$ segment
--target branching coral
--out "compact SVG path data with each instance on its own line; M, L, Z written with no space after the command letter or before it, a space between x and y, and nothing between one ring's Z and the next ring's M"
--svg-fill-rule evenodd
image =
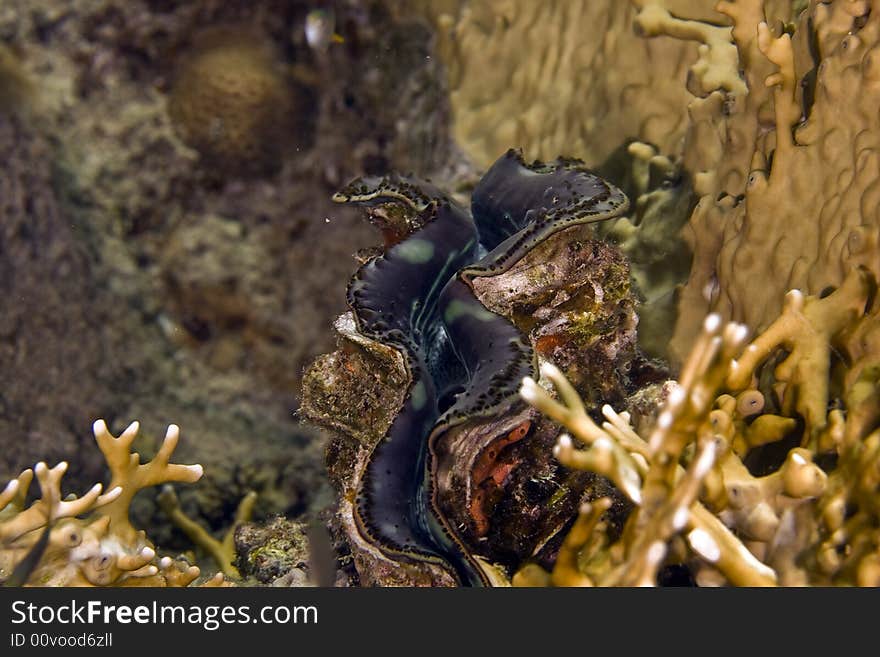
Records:
M250 520L257 497L256 492L250 491L239 503L233 522L224 534L222 540L217 539L196 521L185 514L181 507L173 487L165 485L159 495L158 499L159 505L172 521L179 528L198 546L205 550L213 559L225 576L233 578L240 578L240 574L234 563L236 557L235 540L235 532L241 525Z
M692 258L688 245L679 235L690 214L693 196L690 176L683 169L680 161L661 154L655 146L641 142L631 142L626 149L630 164L627 172L608 171L609 178L616 179L615 173L628 182L624 187L633 200L633 210L626 216L597 226L598 235L615 242L627 257L635 286L641 302L638 309L639 321L639 342L643 350L652 355L664 355L675 321L675 290L687 280Z
M706 66L693 69L701 84L688 86L698 96L689 103L690 124L683 153L684 167L693 172L699 201L683 233L694 251L693 269L681 296L672 350L678 359L685 354L705 313L710 310L763 331L778 315L784 290L795 288L812 295L841 284L852 266L865 266L876 275L880 272L877 250L878 167L880 148L876 127L877 79L877 49L880 42L880 3L812 0L794 24L784 25L790 8L764 0L721 1L716 7L732 24L727 41L705 20L679 19L663 11L664 2L635 2L641 9L636 21L652 26L644 34L699 39ZM735 48L738 58L711 56L711 51ZM739 76L744 85L736 88L729 83Z
M747 86L738 74L737 49L731 42L729 20L716 12L707 0L635 1L631 3L608 0L557 1L537 3L526 0L496 0L479 3L450 0L443 2L416 2L437 26L439 51L448 71L456 139L480 167L512 144L521 145L530 157L552 157L562 153L583 158L595 166L628 139L639 139L657 145L663 153L678 153L683 136L688 130L687 89L701 95L719 87L744 96ZM773 16L788 21L793 13L791 0L768 0L767 7ZM646 34L675 33L676 39L639 40L632 27ZM677 19L678 15L692 17L695 21ZM682 85L667 83L679 79Z
M559 397L527 378L520 393L527 401L572 432L560 437L554 454L565 466L597 472L608 478L635 504L619 539L611 542L607 524L599 521L608 502L585 505L559 552L553 573L546 573L532 565L521 569L514 581L523 584L613 585L654 584L662 563L688 562L700 584L874 584L880 580L880 509L876 502L880 456L876 384L876 354L853 348L853 336L871 334L878 318L868 299L873 283L866 270L854 269L839 288L824 298L806 297L797 290L789 292L782 315L745 347L746 327L733 323L723 326L718 314L707 318L676 383L666 395L646 440L632 428L629 414L602 408L605 421L600 427L589 416L580 398L557 368L546 362L540 372ZM786 448L778 464L760 448L774 442ZM757 455L758 467L772 471L762 476L753 473Z
M664 153L674 150L687 125L683 109L688 99L684 89L667 82L684 75L684 67L695 46L669 41L641 41L630 31L634 9L623 1L555 0L538 3L528 0L496 0L480 3L430 3L428 10L438 27L438 49L447 67L456 139L480 167L488 164L511 145L521 146L528 157L550 158L562 154L583 158L593 165L605 159L626 138L637 138L659 144Z
M873 69L878 16L863 2L813 2L797 17L804 4L783 0L742 0L711 3L683 0L634 0L630 2L541 3L539 20L534 3L512 1L475 4L450 1L427 10L438 26L438 48L448 68L456 139L480 166L510 144L521 144L530 155L576 154L597 166L629 139L640 139L671 155L691 177L699 201L682 233L694 258L690 276L677 298L665 283L663 297L648 289L641 342L652 352L682 361L707 311L762 330L778 313L783 292L794 287L813 294L840 283L849 267L864 263L876 273L876 232L872 226L876 192ZM678 253L679 224L669 220L666 241L661 251ZM676 325L672 345L667 348L669 325ZM690 264L670 254L665 263ZM755 289L753 280L773 281Z
M179 437L178 426L170 425L157 455L149 463L141 464L139 455L130 449L140 427L135 421L117 438L111 434L102 419L92 425L95 438L110 467L111 479L108 493L102 494L102 484L97 484L81 497L63 497L61 482L68 465L63 462L52 468L41 462L9 482L0 494L0 572L6 578L29 555L44 531L48 531L48 542L39 562L34 564L24 583L31 585L69 586L186 586L201 574L197 567L179 563L168 557L157 558L155 549L144 533L131 526L128 514L133 496L143 488L169 482L194 482L202 476L202 466L169 463ZM35 477L40 487L40 498L25 508L27 492ZM222 575L209 582L214 585L222 583Z
M674 17L666 7L656 2L647 2L643 0L633 2L640 10L634 21L637 31L642 35L648 37L663 33L681 40L700 42L699 58L689 71L688 82L689 90L696 95L702 95L721 88L734 95L744 95L747 91L746 85L737 72L738 57L736 48L730 41L730 28L697 21L682 20Z
M749 387L756 376L756 369L767 360L770 355L780 349L785 349L787 354L775 368L774 374L783 407L800 415L806 423L805 435L818 439L818 435L826 426L832 351L835 338L862 316L870 293L870 283L862 271L852 270L839 289L833 294L823 299L806 297L798 290L792 290L786 296L782 314L749 347L740 360L733 362L727 382L730 389L739 390Z
M732 582L747 585L765 585L776 583L775 574L756 559L718 519L696 501L701 486L715 464L719 447L709 417L712 401L723 380L728 361L740 346L745 335L744 327L732 324L721 333L721 320L714 315L706 321L703 332L689 359L678 387L671 392L649 441L644 440L630 428L628 414L617 414L608 406L602 408L607 420L601 428L589 417L577 393L555 367L545 363L541 371L559 393L561 404L530 379L525 379L522 390L523 397L541 411L566 426L588 449L576 449L568 433L560 437L554 454L564 465L600 473L612 480L636 506L619 541L613 545L603 545L610 567L596 583L602 585L650 585L656 581L657 572L667 554L671 540L685 530L692 549L717 568ZM583 525L595 525L597 513L606 503L583 509L578 533L583 533ZM685 469L679 464L687 446L696 446L697 452ZM582 541L571 541L567 545L568 552Z
M109 517L113 532L124 542L131 542L139 533L130 523L128 511L135 494L142 489L170 482L194 482L201 478L203 471L201 465L182 465L169 463L179 439L179 427L170 424L161 446L155 457L147 463L141 464L139 455L130 450L139 430L139 422L133 422L117 438L111 434L103 420L98 420L92 425L96 441L107 462L111 475L110 488L120 488L121 492L114 504L103 507L99 515Z

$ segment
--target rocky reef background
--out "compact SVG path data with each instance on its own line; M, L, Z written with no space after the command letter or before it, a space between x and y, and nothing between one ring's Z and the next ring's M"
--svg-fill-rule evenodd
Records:
M0 472L7 480L38 460L70 462L65 484L75 492L107 477L89 429L96 418L104 418L117 433L135 418L141 422L140 451L153 454L169 422L183 428L178 458L204 465L206 474L199 486L180 490L181 507L210 527L222 528L247 490L257 491L257 516L281 513L293 516L328 503L321 434L296 419L300 378L305 363L333 346L332 321L344 308L344 288L356 264L351 255L374 240L352 211L331 206L331 192L357 174L399 169L429 174L452 163L453 145L447 136L448 111L437 62L431 58L429 29L380 2L342 2L336 7L337 31L343 40L322 52L308 48L303 24L314 3L270 0L263 2L50 1L10 0L0 4L0 339ZM186 548L190 541L170 528L149 494L137 498L134 517L161 544Z

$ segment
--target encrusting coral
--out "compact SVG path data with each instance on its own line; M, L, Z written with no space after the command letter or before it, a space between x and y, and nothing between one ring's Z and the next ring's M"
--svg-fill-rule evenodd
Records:
M513 577L516 585L654 585L663 564L686 563L700 585L877 585L880 581L880 509L876 502L880 456L880 414L877 410L877 352L866 349L865 335L876 333L877 310L870 295L876 284L866 269L852 269L841 286L824 298L788 292L781 316L747 345L745 325L723 323L719 315L708 316L677 380L664 385L656 417L637 418L604 405L601 427L590 418L578 394L554 365L545 362L540 371L549 388L526 378L521 396L570 431L559 438L554 454L565 466L597 472L610 479L635 505L618 539L612 541L608 523L599 521L609 502L602 499L584 504L559 553L552 573L528 564ZM774 443L783 450L774 457L764 448ZM634 431L633 424L654 426Z
M182 465L169 462L179 439L179 427L170 424L158 453L151 461L141 464L139 455L130 450L139 428L137 421L130 424L119 437L113 436L102 419L92 425L95 439L109 466L111 479L107 492L102 494L103 485L97 484L81 497L63 496L61 482L68 465L63 462L50 469L43 461L10 481L0 493L0 572L6 580L17 571L17 566L33 554L40 557L22 576L24 585L51 586L187 586L200 576L200 568L166 557L158 558L155 548L144 532L134 529L129 518L129 507L135 494L145 488L169 482L196 482L203 474L201 465ZM29 506L25 507L28 490L35 477L40 487L40 497ZM222 573L206 582L206 585L224 585ZM40 555L35 546L48 531L48 539Z
M737 62L735 48L706 50L703 56L693 37L655 40L640 39L633 29L633 20L643 6L661 3L582 0L556 0L538 3L528 0L495 0L477 3L455 0L414 3L437 27L439 54L446 66L454 117L453 130L458 142L479 167L488 164L497 154L513 144L521 146L529 157L549 158L563 152L597 166L628 138L655 144L663 153L678 153L690 123L686 110L691 88L669 83L673 80L684 80L694 59L706 62L692 69L710 68L703 76L709 85L717 60ZM714 11L714 3L706 0L667 0L662 6L676 16L691 16L703 22L700 28L715 41L724 41L726 18ZM794 13L792 0L768 0L767 5L774 16L788 21ZM726 80L742 90L743 84L734 77Z
M878 187L876 48L880 40L880 13L875 2L756 0L714 3L689 0L634 0L630 2L542 3L540 21L533 2L500 1L479 6L451 1L426 9L438 27L438 50L447 65L456 138L479 165L510 144L521 144L530 155L547 156L566 151L598 166L628 138L644 141L689 172L698 201L681 233L693 258L689 277L667 282L682 286L677 298L677 313L669 312L671 292L668 284L657 316L648 307L640 341L655 353L683 360L708 311L761 331L778 315L784 293L793 287L811 295L840 284L850 267L863 264L878 275L876 215ZM680 240L678 226L668 223L667 240ZM682 249L653 240L662 252L677 253ZM667 348L669 324L675 324L672 342ZM684 262L673 254L663 262ZM654 291L647 290L646 298L657 301Z

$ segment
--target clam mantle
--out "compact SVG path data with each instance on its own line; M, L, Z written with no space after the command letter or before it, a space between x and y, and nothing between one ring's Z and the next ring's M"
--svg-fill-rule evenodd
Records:
M474 426L508 412L517 404L520 380L535 371L535 355L528 338L509 319L488 309L474 293L479 280L507 272L539 245L564 229L618 216L629 207L623 192L586 169L580 161L561 159L548 163L525 163L520 153L511 149L492 166L474 189L470 212L430 183L396 175L357 179L333 197L336 201L361 205L386 238L383 252L368 259L351 280L347 294L354 326L348 325L348 338L369 351L391 351L400 356L397 380L404 381L402 396L389 389L387 399L372 401L394 408L383 437L367 453L351 504L353 521L362 540L395 562L428 565L432 570L465 585L490 584L490 575L464 544L459 527L444 514L436 483L449 477L450 451ZM352 424L360 419L332 417L333 409L319 413L304 402L305 414L327 425ZM508 430L510 443L522 437L530 427L514 417Z

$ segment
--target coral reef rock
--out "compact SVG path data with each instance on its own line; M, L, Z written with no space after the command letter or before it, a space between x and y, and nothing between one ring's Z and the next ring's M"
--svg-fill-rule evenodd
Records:
M38 460L70 462L65 481L74 489L84 488L101 477L104 465L88 448L89 434L78 429L103 416L112 430L121 431L120 418L140 417L146 436L154 435L170 415L187 428L188 441L179 448L181 458L202 462L208 472L200 486L179 491L181 510L213 527L229 526L241 498L257 491L256 516L301 512L326 502L328 488L322 465L323 435L302 426L294 416L303 366L334 344L329 324L345 307L343 289L355 266L348 256L372 239L353 211L335 207L329 199L342 180L387 166L426 173L450 167L453 148L446 134L448 112L436 58L429 58L429 32L422 22L397 17L379 0L343 4L336 12L342 40L318 55L305 42L303 2L156 2L148 0L5 0L0 9L0 140L4 166L0 179L0 367L5 385L0 398L0 477L11 477ZM152 497L139 496L131 512L158 543L185 548L190 544L168 521ZM217 51L216 30L230 24L243 36ZM238 167L262 166L263 160L276 162L258 177L238 175ZM172 114L189 127L176 131Z
M236 562L238 569L244 577L252 577L262 584L276 586L303 586L309 584L309 546L305 525L281 517L277 517L263 524L251 523L244 523L236 529L234 539L237 556Z

